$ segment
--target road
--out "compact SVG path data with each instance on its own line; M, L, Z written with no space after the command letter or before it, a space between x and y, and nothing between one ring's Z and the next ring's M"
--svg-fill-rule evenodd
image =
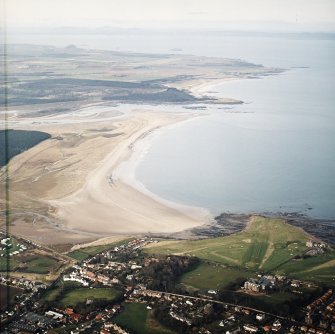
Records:
M227 305L233 307L238 307L252 312L264 314L273 317L283 320L298 324L296 321L289 318L270 313L265 311L253 308L244 306L245 305L240 305L226 302L208 298L198 297L191 296L173 293L157 291L153 290L144 290L149 292L158 293L162 295L173 296L182 298L186 299L197 300L213 303L224 305Z

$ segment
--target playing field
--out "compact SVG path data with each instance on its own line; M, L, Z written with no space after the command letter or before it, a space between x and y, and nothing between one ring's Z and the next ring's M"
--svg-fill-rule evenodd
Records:
M89 297L89 299L98 300L107 299L105 300L111 301L115 299L118 295L118 293L115 289L111 288L76 288L65 293L60 300L59 304L65 307L70 306L74 306L81 302L85 302Z

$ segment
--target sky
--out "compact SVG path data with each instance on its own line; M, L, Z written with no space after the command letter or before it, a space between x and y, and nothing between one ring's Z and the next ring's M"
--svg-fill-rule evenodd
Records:
M128 27L156 27L165 28L178 27L241 28L246 27L273 28L293 30L335 30L335 0L0 0L6 7L6 19L8 27L98 27L105 26Z

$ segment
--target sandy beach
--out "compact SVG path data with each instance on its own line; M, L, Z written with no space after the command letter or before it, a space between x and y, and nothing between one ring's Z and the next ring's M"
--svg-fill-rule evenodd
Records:
M163 113L137 112L121 123L123 137L99 164L96 168L89 173L81 187L76 191L68 196L54 200L48 201L56 210L55 215L63 225L70 229L107 235L153 233L172 233L203 224L210 220L210 214L204 209L180 206L160 199L146 190L134 185L134 181L131 176L136 165L136 159L132 159L125 168L130 177L115 177L114 172L118 168L118 174L122 176L122 169L120 165L124 162L129 160L134 153L134 146L139 144L149 134L165 126L171 125L189 118L189 116Z
M175 233L211 222L213 218L207 209L186 206L168 201L152 193L135 178L135 169L152 140L151 134L207 113L196 111L208 103L209 109L221 105L241 103L228 97L214 97L211 90L225 81L276 72L276 69L257 66L238 60L202 57L189 55L155 55L109 52L96 50L66 49L54 49L50 54L50 48L27 46L17 47L12 66L13 75L33 78L24 85L24 93L15 97L19 100L26 96L35 97L34 103L13 104L9 111L8 127L12 130L39 131L50 134L51 138L15 156L8 164L10 196L9 195L11 232L24 235L41 243L71 245L112 236L123 236L147 233ZM34 76L36 63L47 72L51 67L58 78L41 79ZM22 60L19 55L34 51L37 58L24 60L29 65L24 69L16 65ZM0 205L5 201L4 194L0 194ZM63 57L65 50L70 60ZM166 183L164 172L162 167L162 177ZM114 64L111 72L109 64Z
M20 235L24 235L41 243L52 244L76 244L110 236L125 236L149 233L163 234L178 232L208 223L213 219L209 211L203 208L187 206L166 200L152 193L135 178L135 169L142 157L150 146L154 134L179 124L206 115L195 112L184 112L182 108L173 111L163 108L164 111L135 105L124 108L110 107L102 105L90 105L73 114L51 115L36 122L36 118L11 118L11 128L44 131L51 134L51 138L13 158L9 165L12 208L12 232ZM201 90L205 91L207 87L201 82Z

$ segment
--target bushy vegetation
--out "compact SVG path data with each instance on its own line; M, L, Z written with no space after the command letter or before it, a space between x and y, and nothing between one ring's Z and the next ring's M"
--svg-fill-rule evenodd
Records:
M36 145L42 141L51 138L49 134L44 132L36 131L14 130L11 129L7 130L0 130L0 147L2 148L0 151L0 167L6 165L9 161L13 157ZM6 136L7 138L7 154L6 152L5 147Z
M164 258L157 262L153 262L149 265L141 270L141 274L145 277L147 281L147 285L150 289L164 291L171 291L173 290L178 279L182 274L188 271L192 268L199 264L199 259L195 257L179 256L169 256Z

